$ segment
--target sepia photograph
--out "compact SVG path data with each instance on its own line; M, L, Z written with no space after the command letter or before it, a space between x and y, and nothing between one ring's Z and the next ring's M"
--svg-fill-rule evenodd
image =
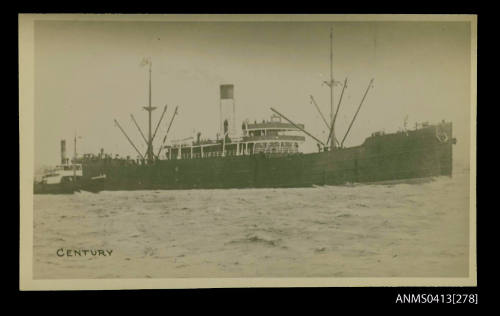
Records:
M163 288L395 286L476 286L476 72L477 18L473 15L142 15L113 14L19 14L20 229L20 290L150 289Z

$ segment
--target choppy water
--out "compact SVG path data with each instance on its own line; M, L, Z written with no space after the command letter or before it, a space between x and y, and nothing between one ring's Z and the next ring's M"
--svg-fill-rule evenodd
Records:
M441 177L419 184L391 184L336 186L290 189L255 189L150 191L83 193L72 195L35 195L34 200L34 277L38 279L67 278L254 277L401 277L424 276L435 277L468 276L469 240L468 221L469 191L468 174L460 173L451 178ZM113 251L111 256L56 256L59 248L70 249L100 249Z

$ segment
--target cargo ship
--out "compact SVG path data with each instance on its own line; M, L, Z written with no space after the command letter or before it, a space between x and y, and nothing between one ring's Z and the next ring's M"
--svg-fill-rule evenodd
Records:
M181 144L166 146L166 155L161 159L156 159L149 163L145 160L119 159L88 156L82 159L83 177L88 179L105 174L107 179L99 184L99 190L131 190L176 189L247 188L307 187L317 185L337 185L351 183L373 182L452 175L452 123L442 122L434 125L424 124L417 129L387 134L375 133L369 137L359 146L312 153L302 153L298 151L298 144L304 140L297 136L274 135L281 130L292 130L292 126L272 120L267 122L248 125L248 132L253 130L254 136L244 137L240 140L229 140L225 143L195 141L190 144Z
M97 154L86 154L77 159L75 154L74 162L82 166L82 177L78 185L79 189L95 192L103 190L153 190L186 189L307 187L318 185L336 185L422 178L438 176L452 176L452 161L453 145L457 141L453 137L452 122L442 121L434 124L424 123L392 133L376 132L366 138L362 144L352 147L344 147L344 143L352 128L373 83L373 78L369 83L352 120L342 139L335 134L335 124L347 83L347 78L342 85L342 91L335 111L333 99L336 82L333 78L332 59L332 36L330 36L330 80L324 82L330 89L330 99L331 111L329 119L325 118L311 95L311 100L319 113L328 131L328 139L323 141L308 132L303 124L293 121L273 107L270 119L261 122L245 120L241 126L241 131L237 132L235 115L236 111L234 84L220 84L219 113L219 132L214 139L202 139L201 134L181 140L166 142L169 131L178 112L176 107L168 125L163 141L155 153L153 143L168 107L165 107L153 133L152 122L152 112L157 108L151 105L151 79L152 63L150 59L143 62L149 65L149 105L142 108L148 112L149 125L147 138L132 114L131 117L147 147L146 152L142 154L116 119L116 125L137 153L137 158L120 158L105 154L103 149ZM304 153L300 150L307 137L313 139L318 147L318 152Z

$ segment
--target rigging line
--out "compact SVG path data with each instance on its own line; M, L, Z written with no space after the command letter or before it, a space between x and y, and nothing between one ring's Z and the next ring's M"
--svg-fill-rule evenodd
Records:
M272 108L271 109L271 110L286 120L295 127L303 132L312 138L317 142L323 146L325 146L326 145L317 138L290 120L282 114L280 113L276 110Z
M166 141L169 131L175 117L178 113L178 106L175 107L174 113L171 119L165 135L162 142L162 145L161 145L157 155L155 156L159 157L162 150Z
M115 124L116 124L125 136L129 142L132 146L137 152L141 157L143 160L144 158L144 157L140 152L132 141L128 136L116 119L114 119Z
M324 122L328 130L330 130L330 126L327 121L320 109L315 100L313 96L311 94L310 96L312 104L316 107L316 108Z
M339 112L340 107L344 92L345 89L347 85L347 77L346 77L341 93L335 114L334 115L333 120L330 126L332 126L331 127L327 142L325 143L329 143L330 139L332 136L333 131L333 127L335 124L338 112ZM335 142L339 145L340 145L337 139L335 137Z
M152 137L151 142L153 142L157 133L158 129L163 118L167 110L167 105L165 105L164 110L162 113L160 118L158 122Z
M137 122L135 119L135 118L132 114L130 115L132 120L139 131L142 137L146 144L148 143L146 138Z
M343 147L343 144L350 131L351 128L357 116L364 101L370 88L372 86L374 79L372 78L366 90L362 99L354 116L350 124L346 133L341 142L341 147Z

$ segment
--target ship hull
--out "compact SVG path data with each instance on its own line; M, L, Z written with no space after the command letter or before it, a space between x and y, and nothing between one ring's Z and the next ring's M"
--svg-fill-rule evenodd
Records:
M123 160L98 160L83 162L83 177L88 179L105 173L106 179L94 187L93 182L87 181L88 188L83 188L91 191L108 190L196 189L241 188L305 187L316 185L335 185L409 179L452 175L452 147L453 143L451 123L442 123L417 130L369 137L361 146L339 149L333 151L303 154L281 155L255 155L209 158L159 160L152 164L139 165Z
M34 194L71 194L78 190L78 188L71 184L64 184L60 183L54 184L47 184L37 183L35 184L34 185Z

